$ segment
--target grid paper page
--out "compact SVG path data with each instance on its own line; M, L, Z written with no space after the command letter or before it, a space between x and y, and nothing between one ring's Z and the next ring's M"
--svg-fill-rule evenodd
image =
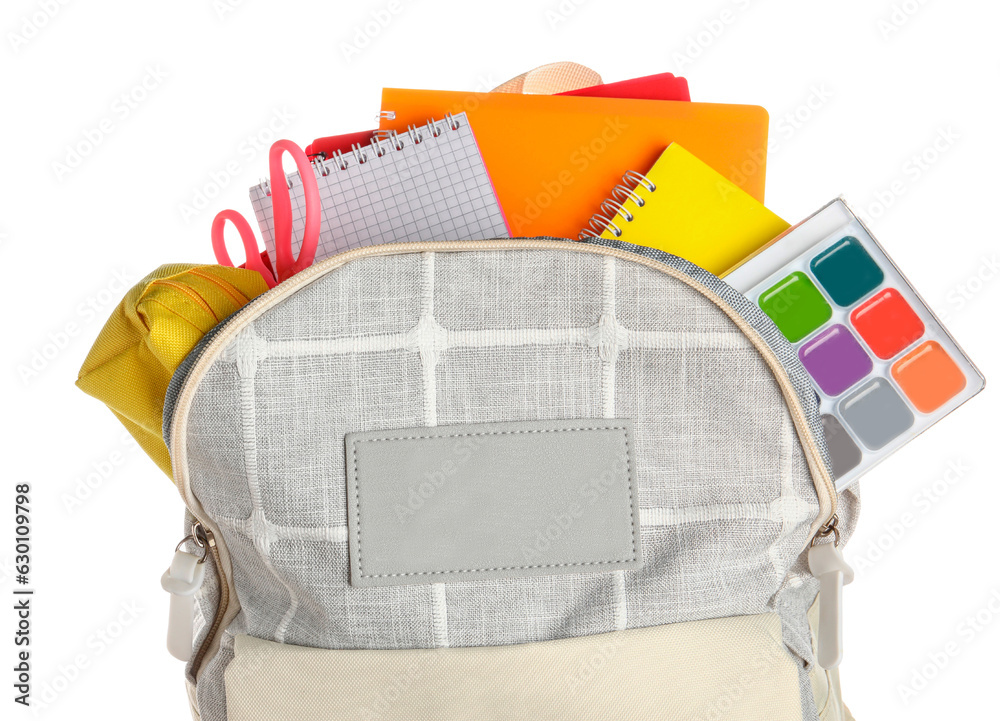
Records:
M378 157L375 143L361 149L367 160L360 164L354 152L343 155L346 169L335 158L315 165L322 207L321 230L316 261L347 250L368 245L406 241L469 240L509 237L507 226L471 128L463 112L452 117L455 128L446 120L436 121L417 130L422 136L421 142L415 145L409 132L398 135L399 150L390 139L379 142L384 154ZM262 184L250 189L250 198L269 254L275 259L274 229L271 198ZM304 195L299 173L288 175L293 214L293 253L299 255L304 227ZM439 133L435 138L431 126Z

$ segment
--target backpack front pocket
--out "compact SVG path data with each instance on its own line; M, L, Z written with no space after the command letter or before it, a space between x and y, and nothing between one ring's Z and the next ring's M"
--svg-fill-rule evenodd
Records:
M768 721L801 717L800 684L798 666L783 644L779 617L771 613L664 625L575 638L508 646L393 650L330 650L287 645L245 636L235 637L235 656L224 674L229 721L272 721L276 718L330 720L407 719L411 721L534 721L538 719L592 721L659 719L724 719L732 721Z

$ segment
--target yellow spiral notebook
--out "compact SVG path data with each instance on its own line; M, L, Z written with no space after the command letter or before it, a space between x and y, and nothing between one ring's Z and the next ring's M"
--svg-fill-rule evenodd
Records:
M665 251L686 259L717 275L723 276L791 226L757 200L676 143L671 143L645 175L631 170L623 174L622 183L615 186L580 235L582 240L592 237L616 239Z

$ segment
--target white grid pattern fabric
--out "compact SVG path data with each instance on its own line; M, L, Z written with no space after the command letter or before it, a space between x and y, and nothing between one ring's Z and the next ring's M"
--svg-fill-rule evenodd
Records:
M322 204L320 237L316 257L317 261L347 250L368 245L409 241L508 238L508 228L465 112L389 139L377 140L365 148L336 158L313 163ZM275 259L274 229L271 197L267 183L250 188L250 198L268 253ZM298 256L305 222L304 192L298 171L288 176L293 217L293 253Z
M779 387L754 346L720 309L675 278L616 258L550 250L410 254L357 260L324 276L256 319L209 369L194 399L188 426L188 457L192 488L229 546L245 632L262 639L327 648L417 648L521 643L697 619L795 609L773 608L773 599L798 558L818 509L815 488ZM634 419L644 565L638 570L376 588L351 588L348 574L344 437L347 432L450 424L590 417Z

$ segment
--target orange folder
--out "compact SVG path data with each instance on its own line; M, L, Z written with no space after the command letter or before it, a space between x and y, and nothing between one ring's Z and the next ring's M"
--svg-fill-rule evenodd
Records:
M768 117L765 109L755 106L630 99L478 93L385 88L382 95L382 110L396 113L393 119L382 118L379 129L405 131L408 125L424 125L428 118L441 119L445 113L466 112L514 237L546 235L575 238L626 170L651 167L667 145L675 141L762 203L764 196Z

